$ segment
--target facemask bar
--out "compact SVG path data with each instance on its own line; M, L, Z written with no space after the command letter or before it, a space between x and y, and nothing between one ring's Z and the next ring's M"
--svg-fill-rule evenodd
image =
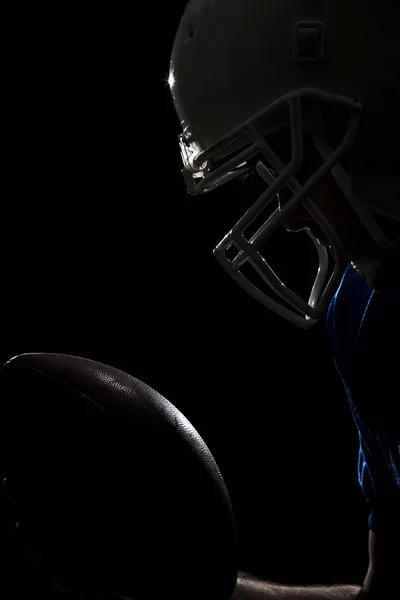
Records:
M328 276L329 262L327 250L316 238L309 229L304 230L308 235L313 243L318 255L319 266L316 278L311 291L308 303L310 306L314 308L323 290L323 286ZM277 176L272 173L263 163L259 162L256 167L260 176L270 185L274 182ZM301 186L294 178L288 185L289 189L295 193ZM241 259L241 264L248 260L241 251L234 261L236 264ZM273 163L279 165L283 165L278 157L275 158L278 159ZM261 226L255 235L260 234L263 230L263 226ZM306 315L306 319L310 320L314 325L315 321ZM253 242L254 235L249 242Z
M343 266L339 260L341 242L336 232L307 195L318 181L334 168L343 154L353 143L359 122L361 105L349 98L312 89L301 89L281 99L254 117L220 142L193 158L191 162L191 172L198 164L201 168L201 178L191 191L197 195L218 186L225 175L255 156L264 156L279 174L275 179L268 170L264 170L264 175L269 186L214 250L215 257L240 286L261 303L284 318L305 329L311 328L323 315L333 295L342 274ZM301 203L320 226L331 242L335 258L334 270L328 282L328 256L326 250L311 233L307 231L318 253L319 266L308 302L287 288L260 253L259 249L279 228L285 220ZM326 161L302 186L294 177L303 162L303 126L301 100L307 98L342 104L350 109L348 128L340 146L323 157ZM262 116L282 107L282 102L289 105L292 146L292 159L286 167L265 140L266 133L258 130L255 124ZM248 241L243 233L286 185L294 192L293 198L282 208L275 211ZM251 144L223 164L207 173L206 168L211 157L219 155L222 145L230 143L240 136ZM248 261L271 290L294 310L277 302L259 289L241 273L240 269ZM225 254L232 246L238 250L237 256L231 262ZM262 170L260 161L258 171Z
M2 484L1 490L5 497L14 505L16 505L15 494L16 493L12 490L12 486L11 486L6 478L4 478Z
M201 150L197 143L193 142L187 142L185 139L184 134L179 135L179 143L182 161L184 166L182 173L185 181L188 193L193 196L197 195L199 193L205 193L230 181L238 177L248 171L248 167L244 164L235 167L234 170L226 172L226 165L222 175L217 179L211 182L209 187L200 192L198 190L200 189L196 182L197 179L203 178L204 174L202 170L207 168L207 161L200 165L200 169L194 166L194 161L199 155Z

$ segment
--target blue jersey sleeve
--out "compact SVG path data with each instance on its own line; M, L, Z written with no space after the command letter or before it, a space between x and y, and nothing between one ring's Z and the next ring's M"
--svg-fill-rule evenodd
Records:
M330 306L327 317L327 333L336 367L342 380L359 438L358 477L361 488L369 507L369 528L382 537L394 539L400 537L400 420L398 415L400 400L400 289L396 288L381 294L372 291L354 269L350 265L344 275L338 290Z

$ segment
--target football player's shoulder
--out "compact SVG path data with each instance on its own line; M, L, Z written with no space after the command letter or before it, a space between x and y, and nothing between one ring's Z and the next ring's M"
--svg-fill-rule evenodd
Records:
M328 336L332 337L332 335L338 336L344 342L343 336L347 338L351 336L355 339L358 335L358 331L364 317L372 296L374 292L370 289L364 280L354 268L350 264L345 271L339 286L330 304L327 316L327 328Z

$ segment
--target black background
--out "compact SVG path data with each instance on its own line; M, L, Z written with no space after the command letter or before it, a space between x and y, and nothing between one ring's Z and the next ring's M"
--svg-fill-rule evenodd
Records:
M230 216L231 189L215 198L195 199L188 196L180 173L181 164L177 140L179 126L166 84L171 47L184 2L118 8L28 9L8 17L3 122L6 132L2 210L1 361L21 352L45 351L75 354L109 363L144 380L173 402L192 422L211 449L225 477L236 515L241 547L241 569L265 578L286 583L361 583L367 564L367 510L357 483L357 435L342 387L333 365L325 339L324 323L308 333L294 327L256 303L231 281L212 256L212 249L234 222Z

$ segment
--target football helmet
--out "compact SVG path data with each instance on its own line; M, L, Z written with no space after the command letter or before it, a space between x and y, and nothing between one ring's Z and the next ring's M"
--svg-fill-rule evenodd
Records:
M310 191L329 172L370 238L381 248L392 247L400 219L400 38L399 34L400 4L392 0L383 0L377 5L358 0L297 0L192 0L187 5L176 34L171 56L168 80L174 106L182 128L179 143L183 164L183 174L189 194L197 195L209 192L251 171L265 183L265 189L215 248L214 255L229 274L251 295L278 314L305 329L312 327L323 315L337 287L345 266L342 259L340 234L310 198ZM318 255L318 268L307 300L290 289L281 279L260 250L280 228L285 219L299 209L301 205L328 237L331 252L306 228ZM264 285L264 289L243 273L243 265L250 265ZM306 146L317 149L318 161L308 166ZM284 190L291 194L285 205L274 205Z

